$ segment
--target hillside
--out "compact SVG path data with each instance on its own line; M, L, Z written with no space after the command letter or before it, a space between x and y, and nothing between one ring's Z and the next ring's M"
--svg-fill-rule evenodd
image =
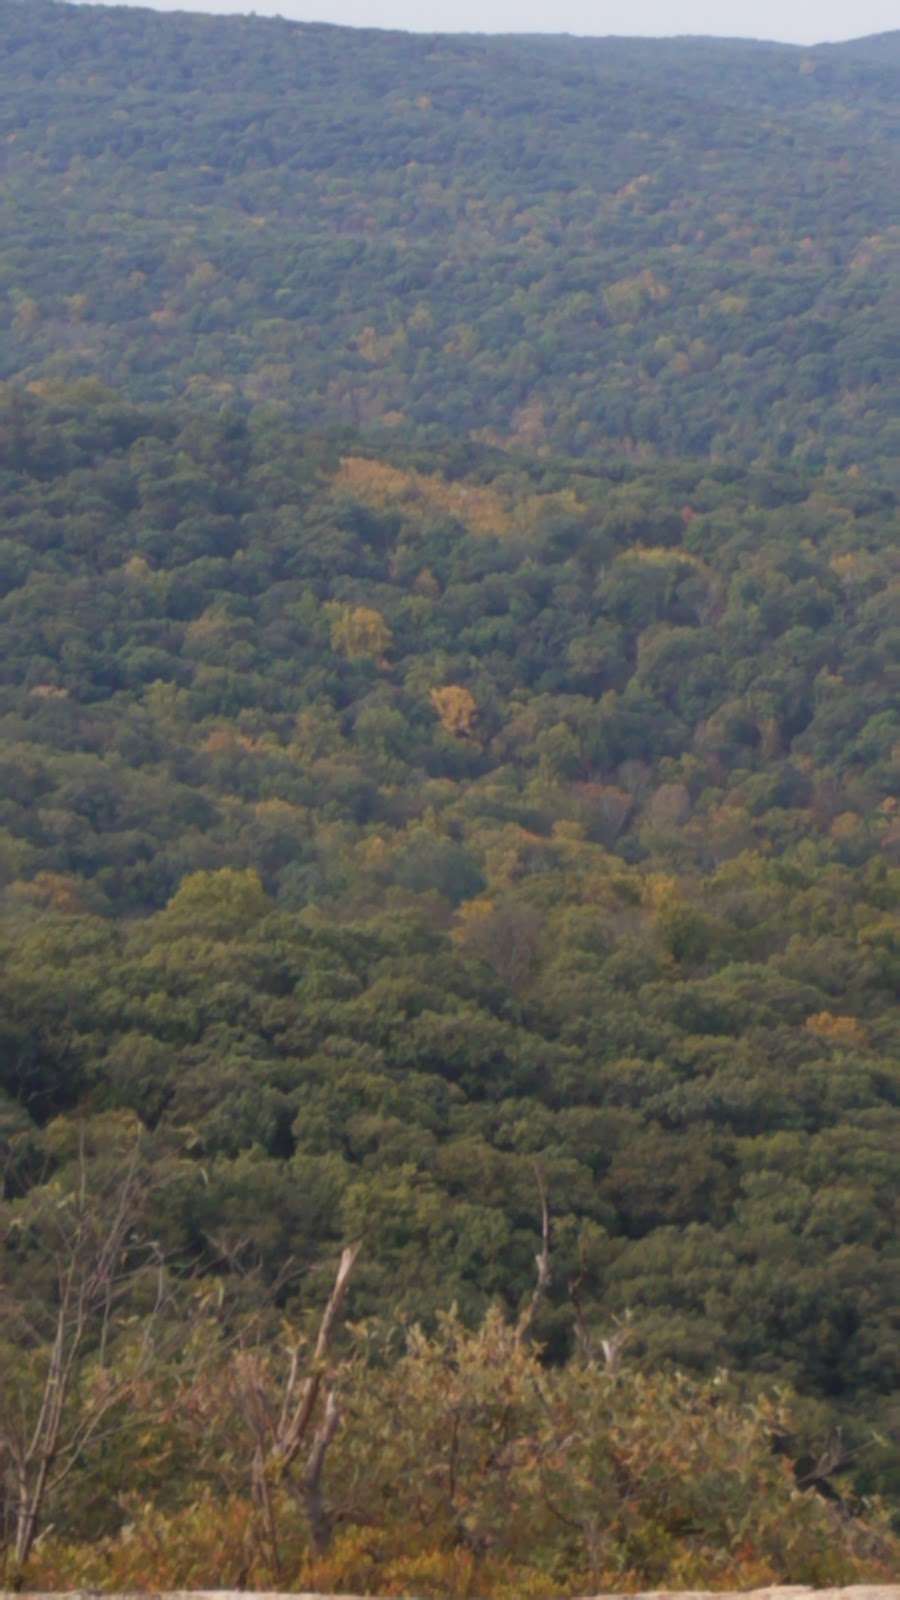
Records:
M437 37L0 0L0 165L9 205L0 247L0 1488L0 1577L14 1590L267 1588L519 1600L610 1591L877 1581L897 1572L898 1444L896 1302L900 1024L898 616L899 34L810 50L730 42Z
M5 1082L16 1170L37 1172L50 1119L75 1109L140 1116L163 1166L189 1156L152 1226L178 1259L197 1257L207 1236L252 1248L272 1276L286 1252L323 1271L342 1237L365 1222L372 1248L355 1290L360 1314L385 1305L425 1318L453 1300L474 1316L498 1293L514 1308L529 1289L539 1162L556 1216L557 1284L541 1330L559 1352L570 1338L574 1276L591 1319L632 1310L645 1353L705 1372L722 1363L791 1380L851 1429L883 1411L894 1380L889 1336L897 1085L895 617L897 513L889 492L685 465L659 472L525 461L487 450L378 458L350 441L299 436L283 424L142 411L85 388L41 398L10 393L3 413L2 686Z
M640 459L681 454L895 472L898 459L900 80L895 36L814 50L709 40L646 41L409 36L306 25L0 0L0 160L11 212L0 248L0 313L5 320L1 377L97 375L141 398L278 403L303 427L336 420L588 454L616 449Z

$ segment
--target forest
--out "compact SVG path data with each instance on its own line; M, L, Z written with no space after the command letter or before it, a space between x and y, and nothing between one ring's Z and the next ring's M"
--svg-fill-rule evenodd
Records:
M141 1149L143 1225L188 1294L233 1284L235 1318L257 1277L277 1309L309 1318L346 1238L365 1243L352 1285L352 1317L430 1328L453 1307L469 1328L500 1309L513 1320L531 1296L544 1192L552 1217L552 1282L535 1313L534 1334L552 1364L626 1326L634 1375L676 1371L701 1384L728 1367L754 1404L775 1384L795 1390L796 1447L810 1459L839 1440L858 1495L894 1485L897 1088L898 719L889 694L896 647L897 504L890 489L695 464L655 470L526 459L483 447L377 457L342 435L299 436L283 419L144 410L86 383L4 395L0 727L5 1161L12 1279L27 1306L54 1256L35 1217L91 1180L78 1149L95 1150L101 1186L119 1183L108 1150ZM685 1556L674 1534L625 1572L669 1579ZM120 1507L68 1511L109 1537Z
M469 1600L552 1600L594 1591L876 1581L898 1570L900 1031L897 394L897 36L810 51L730 42L443 38L0 0L0 156L10 221L0 246L0 1257L0 1580L37 1590L262 1587Z
M327 422L465 437L587 456L611 452L637 459L709 454L739 463L872 469L896 483L900 444L900 32L854 45L813 49L732 41L442 37L16 0L0 0L0 174L8 201L0 247L0 379L95 376L146 402L178 395L198 404L277 402L306 429Z

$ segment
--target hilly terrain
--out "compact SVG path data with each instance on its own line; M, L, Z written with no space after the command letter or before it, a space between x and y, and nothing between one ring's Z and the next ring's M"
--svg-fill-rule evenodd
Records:
M487 449L382 455L278 422L139 409L87 386L9 396L3 413L0 744L5 1131L10 1223L34 1216L81 1170L86 1139L101 1190L140 1128L147 1189L140 1215L169 1261L239 1288L250 1269L275 1293L289 1262L302 1272L301 1307L317 1296L344 1237L367 1241L354 1283L354 1315L432 1321L452 1303L474 1322L498 1299L513 1316L531 1293L543 1191L552 1207L553 1278L535 1327L550 1357L625 1320L636 1371L737 1369L745 1385L788 1383L803 1395L792 1436L855 1472L859 1488L892 1483L894 1452L898 1016L896 622L897 512L890 491L696 466L655 470L527 460ZM14 1248L15 1279L33 1296L37 1266ZM823 1573L786 1557L752 1572ZM637 1579L673 1570L631 1553Z
M900 397L900 61L898 35L819 49L708 40L647 41L415 36L321 26L0 0L0 170L9 204L0 251L0 315L6 321L0 378L95 375L141 398L278 403L304 427L330 421L415 429L585 454L612 449L641 459L686 453L740 461L872 469L896 478Z
M900 917L897 90L900 34L809 50L754 43L407 36L284 23L0 0L0 164L6 208L0 258L0 1577L41 1590L247 1587L536 1600L597 1590L847 1582L896 1572Z

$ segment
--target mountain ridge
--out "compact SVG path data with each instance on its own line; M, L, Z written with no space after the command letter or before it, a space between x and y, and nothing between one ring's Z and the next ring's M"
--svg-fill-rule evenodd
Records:
M521 32L506 29L488 32L468 31L428 31L334 23L280 16L274 17L261 16L250 7L246 13L197 12L188 1L180 10L183 14L235 21L245 20L274 21L302 28L314 27L333 28L350 33L398 34L415 38L486 39L534 39L539 41L574 40L580 43L592 42L599 43L621 42L654 44L664 42L706 43L784 49L800 52L811 50L853 50L880 46L884 40L890 45L900 40L900 30L883 30L871 35L861 35L845 40L818 41L806 44L746 35L720 35L704 33L668 33L656 35L600 34L582 34L566 30L556 33L551 31ZM84 7L110 12L123 8L98 0L36 0L37 5ZM151 5L130 7L130 9L161 14ZM8 0L10 4L34 4L35 0Z

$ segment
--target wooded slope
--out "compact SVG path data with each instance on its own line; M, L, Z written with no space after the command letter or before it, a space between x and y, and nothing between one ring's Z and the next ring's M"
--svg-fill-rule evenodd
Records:
M639 456L684 453L895 471L898 452L900 100L897 36L814 50L740 42L427 37L284 23L0 0L0 168L11 204L0 248L0 309L4 330L1 377L96 374L146 398L277 400L303 425L329 419L481 436L586 454L614 447Z
M485 450L376 457L346 439L302 438L280 422L141 411L84 387L72 393L7 395L2 415L3 600L0 604L5 1067L15 1184L39 1177L57 1114L134 1112L151 1131L166 1180L154 1226L178 1259L205 1259L210 1238L251 1249L272 1276L289 1254L325 1273L339 1241L364 1225L373 1238L354 1290L359 1313L391 1307L428 1318L455 1299L473 1317L497 1294L513 1308L530 1289L538 1216L534 1163L544 1172L556 1220L556 1287L541 1332L558 1354L571 1338L573 1279L593 1319L633 1309L646 1357L788 1378L848 1426L885 1425L897 1354L888 1319L896 1271L897 720L894 704L896 505L845 475L825 482L684 465L660 472L527 462ZM885 1457L884 1441L859 1460L867 1482Z

